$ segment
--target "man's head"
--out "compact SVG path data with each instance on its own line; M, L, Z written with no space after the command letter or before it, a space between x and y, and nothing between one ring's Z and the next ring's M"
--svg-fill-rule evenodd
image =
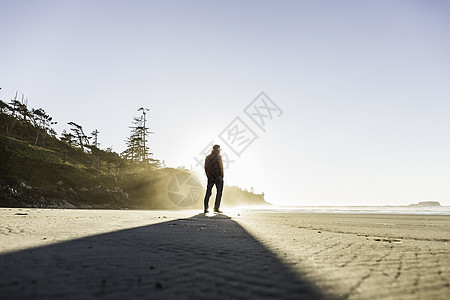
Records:
M221 148L220 150L220 145L217 144L213 146L213 150L219 150L220 152Z

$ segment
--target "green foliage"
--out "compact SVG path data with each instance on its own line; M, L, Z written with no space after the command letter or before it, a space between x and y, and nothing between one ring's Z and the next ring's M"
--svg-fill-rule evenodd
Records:
M146 113L148 109L142 107L137 111L142 111L142 115L133 119L133 126L129 127L131 128L130 136L127 138L126 143L127 147L125 151L122 152L122 156L128 160L136 162L146 162L150 159L148 158L151 154L148 145L148 135L150 134L149 129L146 125Z
M225 186L223 194L223 203L230 207L242 205L248 206L261 205L270 205L270 203L265 202L264 197L264 193L260 194L256 194L242 189L236 186Z
M24 141L19 140L10 137L0 136L0 155L2 162L0 168L1 178L10 184L15 185L22 181L26 181L29 185L48 189L56 187L58 182L62 181L69 187L88 186L97 183L93 175L95 170L85 164L86 160L79 160L76 155L69 160L65 160L62 152L53 149L35 146Z

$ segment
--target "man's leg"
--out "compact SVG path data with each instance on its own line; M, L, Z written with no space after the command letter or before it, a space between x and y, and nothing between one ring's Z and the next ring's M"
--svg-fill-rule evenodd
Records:
M209 206L209 199L211 195L212 191L212 188L214 184L214 181L210 179L208 179L207 187L206 192L206 194L204 200L204 210L207 211Z
M219 210L221 201L222 194L224 182L222 177L219 177L215 179L215 183L217 191L214 208L214 210Z

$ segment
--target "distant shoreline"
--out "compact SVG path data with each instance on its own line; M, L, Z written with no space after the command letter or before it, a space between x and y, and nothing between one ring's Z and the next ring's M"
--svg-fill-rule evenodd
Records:
M444 215L442 216L450 215L450 206L430 206L428 207L418 206L349 206L276 206L269 208L255 208L249 210L282 213L326 213L333 214L331 213L342 214L370 214L403 215Z

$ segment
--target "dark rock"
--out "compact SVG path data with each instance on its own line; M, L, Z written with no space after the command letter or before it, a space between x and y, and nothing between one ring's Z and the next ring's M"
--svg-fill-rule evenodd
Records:
M9 186L5 181L0 178L0 187L8 187Z
M437 201L422 201L417 204L413 204L407 205L410 207L439 207L441 206L439 202Z

